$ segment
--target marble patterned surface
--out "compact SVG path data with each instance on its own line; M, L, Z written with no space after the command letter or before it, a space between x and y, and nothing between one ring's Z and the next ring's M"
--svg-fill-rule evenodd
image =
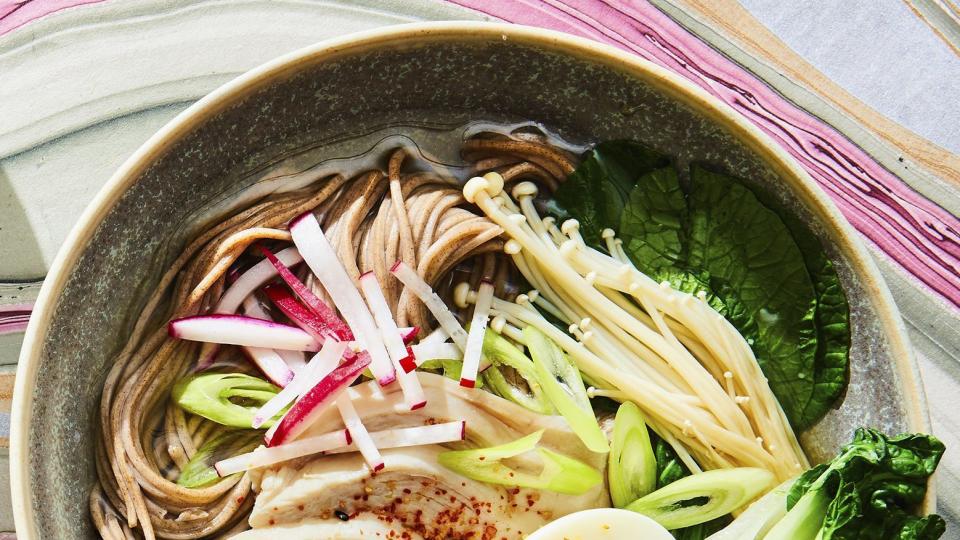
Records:
M798 156L864 235L895 294L916 346L930 397L934 430L952 447L960 449L960 418L950 409L960 380L960 310L960 227L956 216L960 211L960 168L917 165L911 158L929 151L922 143L899 147L832 107L836 91L815 85L804 87L785 76L781 58L752 51L691 0L637 0L630 2L501 0L329 1L295 0L143 0L36 0L0 6L0 279L0 366L12 369L25 316L48 265L76 217L103 182L127 155L167 120L208 91L250 67L295 48L350 31L417 20L494 18L555 28L616 44L681 73L741 110ZM814 15L799 2L785 8L778 2L743 0L744 7L817 67L873 107L955 152L960 146L955 100L946 99L959 85L960 62L946 40L910 18L898 0L881 0L867 8L834 1ZM948 453L941 476L941 509L954 524L960 507L960 461ZM881 49L889 82L856 69L857 53L876 60ZM910 54L936 61L936 70L910 77L918 62ZM0 494L0 530L11 528L8 506ZM731 21L731 27L748 28L758 22L742 16ZM910 40L883 40L885 31L903 32ZM909 79L909 92L895 93L897 77ZM0 431L4 428L5 395L0 384ZM838 50L853 49L843 56L817 44L827 39ZM864 39L853 41L842 23L862 32ZM887 48L867 47L873 38Z

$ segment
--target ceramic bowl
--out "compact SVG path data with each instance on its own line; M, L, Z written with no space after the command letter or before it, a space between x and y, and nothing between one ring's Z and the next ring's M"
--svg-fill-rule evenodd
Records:
M612 47L558 33L516 26L474 23L433 23L393 27L317 44L268 63L219 88L175 118L141 147L105 185L66 240L45 282L25 339L17 375L12 417L11 480L19 538L87 538L95 536L87 515L88 491L94 480L95 412L110 358L120 349L147 291L211 209L257 180L261 166L309 147L327 157L343 155L342 141L389 126L452 126L479 119L500 121L535 120L567 139L586 141L630 137L684 160L701 160L743 178L792 209L821 240L837 268L850 301L853 340L849 389L841 403L802 437L806 449L814 460L829 456L862 424L889 431L928 430L926 409L904 328L885 284L853 229L801 168L784 151L734 111L675 74Z

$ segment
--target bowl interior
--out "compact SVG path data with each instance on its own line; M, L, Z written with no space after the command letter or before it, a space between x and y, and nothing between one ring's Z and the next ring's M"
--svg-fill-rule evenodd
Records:
M535 120L567 139L581 141L631 137L686 161L704 161L741 177L793 209L823 242L840 274L851 304L853 332L851 382L844 402L804 436L805 447L815 460L830 454L860 425L873 425L891 433L911 429L912 387L901 380L890 336L900 331L889 320L891 313L849 255L848 241L823 211L811 203L810 188L776 168L733 134L730 121L721 122L693 97L681 96L658 74L598 53L570 51L570 41L557 44L555 38L501 37L501 31L408 32L303 55L198 117L181 136L159 145L147 166L135 170L130 186L107 211L86 242L72 247L80 253L62 288L48 296L50 318L42 322L37 344L23 356L37 366L32 390L26 467L37 534L42 538L85 538L95 536L87 518L87 496L94 479L94 436L100 388L113 356L120 350L150 288L193 232L240 190L262 180L264 166L309 148L311 159L339 157L369 149L370 139L357 136L390 129L402 132L419 131L424 149L451 142L442 130L474 120Z

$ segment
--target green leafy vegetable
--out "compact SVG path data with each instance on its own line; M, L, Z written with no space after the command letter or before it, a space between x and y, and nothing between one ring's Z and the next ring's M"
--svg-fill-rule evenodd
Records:
M626 509L647 515L668 529L679 529L705 523L725 515L743 506L774 485L775 477L768 471L757 468L732 468L708 471L682 478L639 499L628 505Z
M791 487L787 500L788 514L765 536L766 540L851 540L855 539L900 540L933 540L945 533L945 523L939 515L920 517L912 513L923 502L928 479L934 472L944 451L944 445L933 436L917 434L888 437L873 429L861 428L856 433L853 441L844 447L834 460L806 471Z
M815 372L816 330L814 326L815 294L802 254L779 216L761 204L752 191L727 177L694 166L691 171L690 220L688 227L688 265L693 268L704 268L712 279L727 284L757 322L757 336L754 343L754 350L771 387L794 426L801 429L816 419L805 417L803 412L816 389Z
M264 380L249 375L238 373L201 373L179 381L173 388L172 397L181 408L212 421L227 426L241 428L250 428L256 411L279 392L279 388ZM268 429L274 421L270 420L262 426Z
M177 481L178 485L189 488L200 488L213 483L220 478L214 466L215 463L224 459L251 451L261 444L261 436L257 431L235 430L217 435L204 443L181 471Z
M804 417L819 418L818 412L829 409L835 400L842 395L846 387L850 341L849 324L849 306L833 264L826 256L817 239L793 215L784 215L784 220L793 234L802 253L816 293L816 306L814 314L814 323L817 334L813 377L815 389L803 412Z
M608 481L611 498L615 507L622 508L655 490L657 485L657 464L645 421L639 408L633 402L624 402L619 408L615 417L609 457L608 474Z
M689 475L690 473L677 456L674 450L661 438L655 436L654 443L654 450L657 466L657 480L656 487L659 489L684 477Z
M605 228L617 228L627 200L638 178L649 171L669 165L668 158L632 141L617 140L600 143L588 153L577 168L554 194L555 201L580 221L580 231L588 243L599 243L601 231Z
M631 190L628 203L620 220L613 228L618 229L625 248L640 270L650 275L659 275L665 268L674 271L685 264L684 225L688 220L685 194L681 188L676 171L672 166L653 171L639 178L635 188Z
M848 306L835 271L819 243L806 226L788 212L777 212L773 203L758 196L736 179L693 165L688 183L684 184L669 161L635 142L612 141L600 144L589 152L555 197L563 213L579 220L584 239L595 247L605 249L599 233L605 226L616 230L635 266L658 281L668 281L676 289L693 293L704 291L711 306L726 317L749 342L774 392L795 429L803 429L821 418L846 387L849 340Z
M609 445L605 436L599 426L589 400L578 369L566 356L560 347L539 330L532 326L528 326L522 330L522 338L532 357L537 378L545 394L552 404L564 417L587 448L594 452L600 453L609 452Z
M506 444L487 448L444 452L438 455L438 462L448 469L467 478L493 484L523 487L576 495L582 494L602 483L602 477L597 470L577 460L537 445L543 434L541 430ZM516 457L535 450L544 465L539 475L516 470L504 464L503 460Z

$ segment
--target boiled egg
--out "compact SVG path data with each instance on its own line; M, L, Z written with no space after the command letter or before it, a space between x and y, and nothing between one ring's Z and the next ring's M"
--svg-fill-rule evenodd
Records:
M581 511L570 514L551 522L528 536L526 540L673 540L673 536L664 528L651 518L632 511L612 508L602 508Z

